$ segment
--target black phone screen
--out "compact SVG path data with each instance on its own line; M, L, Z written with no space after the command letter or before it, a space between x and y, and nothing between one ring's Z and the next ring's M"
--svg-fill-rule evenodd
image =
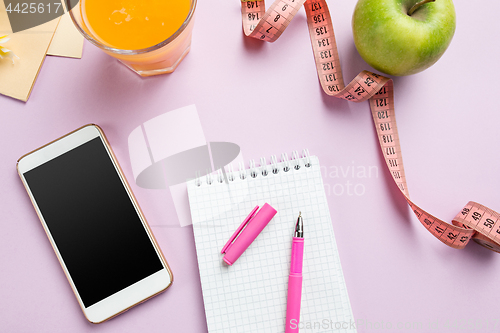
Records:
M66 266L85 306L90 306L162 269L163 265L107 152L101 138L98 137L25 173L24 176Z

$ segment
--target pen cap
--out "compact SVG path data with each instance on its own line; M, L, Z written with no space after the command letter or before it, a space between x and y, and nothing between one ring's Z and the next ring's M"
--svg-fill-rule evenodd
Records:
M228 265L232 265L243 253L255 239L275 215L278 212L266 202L254 217L249 220L244 228L234 241L228 247L226 244L225 250L224 260Z

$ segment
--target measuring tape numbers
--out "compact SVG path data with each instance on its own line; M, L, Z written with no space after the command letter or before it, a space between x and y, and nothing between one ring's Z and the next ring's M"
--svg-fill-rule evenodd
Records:
M451 224L437 218L422 209L410 200L404 169L394 109L394 89L392 79L367 71L362 71L346 87L343 80L331 17L325 0L277 0L266 10L264 1L247 1L241 0L241 7L243 30L246 36L269 42L273 42L279 38L300 8L304 6L306 12L308 28L319 81L323 90L327 95L355 102L369 101L371 111L384 159L393 179L418 219L427 230L442 242L454 248L463 249L472 238L477 243L500 254L500 214L475 202L470 202L456 215Z

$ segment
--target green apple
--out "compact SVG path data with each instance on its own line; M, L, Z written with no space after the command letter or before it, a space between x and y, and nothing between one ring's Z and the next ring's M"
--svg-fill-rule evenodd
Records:
M414 74L422 71L434 64L442 55L449 45L454 34L456 21L453 0L359 0L355 8L352 20L352 26L355 45L362 58L374 68L386 74L400 76Z

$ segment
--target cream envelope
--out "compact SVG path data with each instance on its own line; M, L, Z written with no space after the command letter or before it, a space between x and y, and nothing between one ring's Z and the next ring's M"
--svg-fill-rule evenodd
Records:
M47 53L47 55L61 56L64 57L81 58L82 55L83 43L84 38L77 30L68 13L61 16L61 18Z
M50 50L51 54L60 56L81 57L81 48L83 44L83 38L76 30L67 14L65 14L63 21L60 17L39 26L12 34L9 21L3 1L0 1L0 35L10 34L10 39L8 43L3 45L14 52L20 58L15 60L14 65L9 59L3 59L0 63L0 93L23 101L27 101L29 97L52 40L54 38L55 45ZM61 19L62 23L61 28L55 36L53 35Z

